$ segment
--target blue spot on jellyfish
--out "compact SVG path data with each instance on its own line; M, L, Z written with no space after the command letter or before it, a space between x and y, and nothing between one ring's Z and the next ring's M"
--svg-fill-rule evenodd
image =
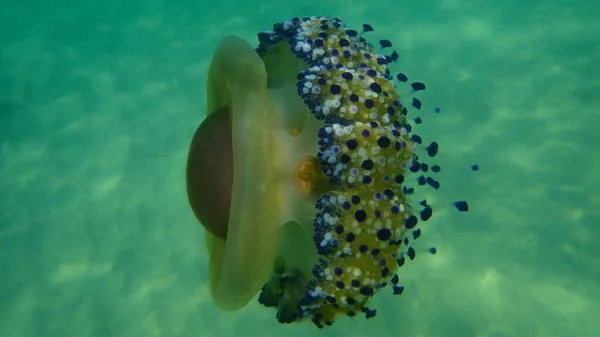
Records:
M408 82L406 74L391 74L388 64L397 60L397 52L382 56L363 36L374 29L366 23L361 32L347 28L338 18L304 17L276 23L272 30L259 33L257 49L234 35L223 39L214 52L207 80L207 116L195 132L189 149L186 173L187 194L193 212L205 229L206 245L210 257L209 268L211 297L216 307L231 311L243 309L255 296L264 307L274 308L279 323L311 322L320 328L330 325L340 316L375 318L377 311L368 307L370 299L388 288L390 296L403 294L400 267L417 256L410 243L422 235L419 224L433 217L435 207L423 200L412 206L410 200L415 188L440 188L440 184L434 177L442 168L430 162L438 153L439 143L429 140L421 146L421 137L413 133L408 117L410 107L403 104L395 84ZM412 82L411 94L426 89L422 82ZM467 201L454 202L454 207L462 212L468 210ZM385 49L391 48L391 42L382 39L379 44ZM412 107L420 110L421 102L412 98ZM434 255L438 251L432 247L427 250Z

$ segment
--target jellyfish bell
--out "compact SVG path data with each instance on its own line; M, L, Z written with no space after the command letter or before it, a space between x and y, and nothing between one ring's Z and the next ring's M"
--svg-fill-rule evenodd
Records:
M197 218L208 232L215 236L225 239L227 235L233 176L233 152L231 134L231 123L228 110L222 107L207 115L207 116L195 132L189 151L186 175L188 197L193 211Z
M272 275L274 263L277 256L307 272L317 259L306 253L305 247L312 241L310 210L314 208L316 184L324 179L314 167L314 154L316 150L313 139L317 132L318 124L305 117L310 113L295 93L295 84L277 83L268 88L265 65L254 49L242 39L231 36L222 40L215 52L210 66L207 85L207 116L195 132L189 149L186 173L187 194L193 212L205 229L206 245L210 256L209 267L211 297L216 305L225 310L236 310L245 306L261 289Z

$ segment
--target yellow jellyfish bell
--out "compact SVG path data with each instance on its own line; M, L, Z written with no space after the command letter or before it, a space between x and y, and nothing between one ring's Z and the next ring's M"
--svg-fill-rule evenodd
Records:
M188 197L195 215L205 228L206 245L210 256L209 268L211 297L216 305L225 310L236 310L245 306L260 290L271 276L276 254L297 256L295 248L288 253L283 253L290 247L306 247L311 235L307 236L295 225L310 213L302 210L313 208L314 202L308 202L311 187L303 183L302 175L310 174L310 156L316 152L316 146L302 137L308 111L296 95L294 85L290 95L282 83L268 90L265 65L254 49L242 39L231 36L224 39L216 49L209 69L207 93L207 117L198 128L190 145L186 173ZM300 109L293 111L283 111L283 106L290 106L289 97ZM309 267L306 256L295 259ZM291 235L296 237L290 244ZM313 138L317 130L312 130ZM222 205L230 200L230 205Z

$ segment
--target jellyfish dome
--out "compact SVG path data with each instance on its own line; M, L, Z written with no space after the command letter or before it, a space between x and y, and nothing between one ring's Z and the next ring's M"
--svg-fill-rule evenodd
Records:
M432 214L432 207L423 201L417 211L407 200L413 189L406 184L404 177L419 171L438 172L439 166L428 167L417 154L421 138L413 134L407 118L407 108L397 92L395 80L406 81L404 74L392 75L387 64L397 61L398 53L380 54L363 36L373 28L366 24L361 32L347 28L338 18L307 17L276 23L271 31L258 33L259 45L255 49L241 38L226 37L216 49L209 69L207 89L207 116L195 132L189 151L186 174L187 190L192 210L205 229L206 244L210 259L209 265L211 297L216 306L225 310L239 310L257 296L261 304L275 309L277 320L282 323L309 321L320 327L331 325L338 315L374 317L376 312L367 306L371 298L384 289L390 289L390 294L401 294L398 268L416 255L409 242L421 235L417 222L428 220ZM420 175L415 185L437 189L440 184L430 176ZM434 142L423 148L429 157L436 156L438 145ZM426 89L422 83L414 82L411 92ZM380 40L382 51L392 46L388 40ZM421 109L420 101L413 97L412 108Z

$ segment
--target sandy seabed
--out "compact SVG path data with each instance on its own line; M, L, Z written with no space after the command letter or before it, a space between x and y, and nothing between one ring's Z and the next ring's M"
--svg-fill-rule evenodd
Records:
M597 336L600 313L600 256L596 245L600 237L598 132L600 121L600 48L593 33L600 31L600 4L593 1L503 1L407 1L275 1L264 3L225 0L211 6L198 2L168 1L80 3L28 4L12 0L0 4L0 334L7 337L250 336L305 336L316 332L312 324L278 325L272 312L254 303L239 313L221 313L211 304L207 283L207 260L202 233L187 205L183 175L188 142L204 114L206 72L211 53L220 38L233 33L256 43L255 34L293 16L326 14L340 17L349 27L369 23L376 29L368 38L392 40L401 60L392 68L427 84L419 135L440 142L441 191L423 196L438 207L417 245L417 259L402 269L400 276L406 290L400 298L384 292L373 301L379 315L372 320L342 318L322 333L328 336L350 336L495 337ZM455 212L449 205L460 198L471 201L469 214ZM418 254L431 245L438 247L438 255ZM469 166L476 163L481 170L471 173ZM439 116L431 111L440 106Z

